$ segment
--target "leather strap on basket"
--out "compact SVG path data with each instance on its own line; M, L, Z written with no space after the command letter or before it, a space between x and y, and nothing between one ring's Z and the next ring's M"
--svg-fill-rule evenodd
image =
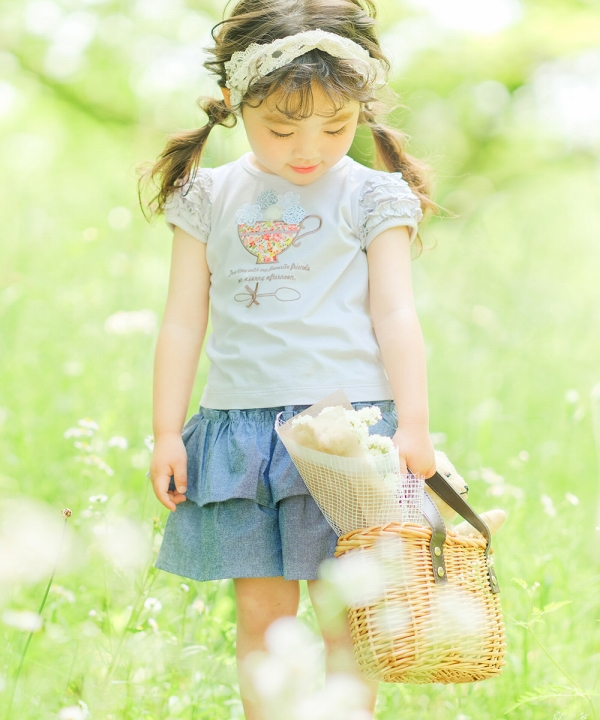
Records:
M491 534L486 524L481 518L438 472L425 480L428 486L445 502L463 518L482 534L486 541L485 555L491 591L493 593L499 593L500 589L493 565L489 555L491 547ZM439 516L437 509L426 493L423 513L432 528L432 541L430 546L434 571L434 577L437 582L443 581L445 577L445 564L443 560L443 545L446 536L445 527L442 520L443 537L441 545L433 542L434 535L438 535L430 517L431 511L427 509L431 503ZM441 547L441 554L438 555L439 551L434 548ZM441 575L439 568L443 568Z
M446 536L446 531L443 519L429 495L425 492L424 494L422 511L423 515L431 527L432 533L430 544L430 549L435 583L447 582L446 570L443 549Z

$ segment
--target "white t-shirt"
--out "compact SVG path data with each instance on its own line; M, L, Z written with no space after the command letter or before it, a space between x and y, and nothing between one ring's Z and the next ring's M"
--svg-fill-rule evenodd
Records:
M165 207L165 219L171 230L177 225L206 245L206 258L211 275L210 296L212 331L205 348L211 365L200 405L217 409L240 409L314 403L342 387L351 402L393 399L369 313L367 247L385 229L406 225L413 242L422 213L419 201L400 173L375 172L346 156L313 183L301 187L253 166L249 153L234 162L212 169L198 169L189 184L171 194Z

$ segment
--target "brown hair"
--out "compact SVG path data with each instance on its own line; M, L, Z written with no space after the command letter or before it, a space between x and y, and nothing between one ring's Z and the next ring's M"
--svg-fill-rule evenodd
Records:
M362 103L359 123L371 129L375 144L377 165L391 172L400 172L420 200L423 211L437 214L439 206L430 198L430 167L405 152L406 134L380 123L377 117L382 105L373 95L372 86L357 73L350 62L315 49L263 77L254 78L239 106L230 108L223 101L212 98L199 98L198 103L208 117L208 124L196 129L172 134L155 164L139 179L138 188L145 177L162 176L158 193L149 204L154 213L161 213L170 194L187 183L200 163L203 150L211 129L216 125L234 127L237 121L235 111L245 104L256 106L279 90L283 103L278 109L292 119L306 118L312 114L314 105L313 89L316 83L331 102L334 112L352 98ZM244 51L250 43L264 44L303 31L319 29L351 39L389 68L389 62L383 53L375 33L376 8L371 0L240 0L232 10L231 15L213 28L214 47L207 49L213 57L203 64L217 77L219 87L226 87L225 65L235 51ZM418 235L414 245L420 251L423 245Z

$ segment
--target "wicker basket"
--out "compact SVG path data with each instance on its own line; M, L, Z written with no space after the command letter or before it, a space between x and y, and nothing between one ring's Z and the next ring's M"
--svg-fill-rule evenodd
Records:
M499 675L503 666L506 643L497 583L483 537L465 537L449 535L442 539L442 550L434 553L433 557L443 555L445 565L435 573L432 558L432 528L408 523L390 523L385 525L352 531L339 538L335 556L371 557L380 540L395 541L402 564L401 573L393 573L384 578L383 594L373 603L347 609L357 662L367 676L387 682L410 683L461 683L481 680ZM389 618L400 620L390 627Z

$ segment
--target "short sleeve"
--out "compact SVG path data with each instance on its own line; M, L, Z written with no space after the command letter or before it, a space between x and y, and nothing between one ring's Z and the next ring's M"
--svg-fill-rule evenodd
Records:
M405 226L409 228L410 244L414 241L418 231L418 224L423 215L419 199L399 172L394 173L379 173L372 176L364 183L359 196L358 221L358 229L361 248L366 251L373 239L386 230L398 226Z
M201 242L207 242L211 227L212 177L210 169L197 169L191 182L174 191L168 198L165 204L165 221L172 231L175 225L180 227Z

